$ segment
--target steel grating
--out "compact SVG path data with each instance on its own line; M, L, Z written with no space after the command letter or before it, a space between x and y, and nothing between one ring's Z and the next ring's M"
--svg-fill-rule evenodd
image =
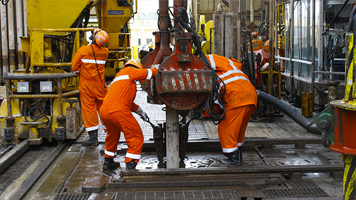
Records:
M280 188L274 188L262 189L262 192L268 197L275 197L273 198L282 197L319 197L328 196L328 194L320 188L321 187L316 186L314 182L309 180L302 180L300 181L288 181L283 184Z
M56 200L85 200L89 199L90 194L88 193L85 193L81 194L59 194L53 199Z
M234 190L192 190L188 191L165 191L133 192L116 192L115 196L115 200L136 200L141 199L158 200L167 199L172 200L176 199L183 200L189 200L222 199L237 199L237 200L241 199L238 193Z
M257 152L259 153L261 157L268 158L277 158L286 157L286 155L279 149L261 149Z

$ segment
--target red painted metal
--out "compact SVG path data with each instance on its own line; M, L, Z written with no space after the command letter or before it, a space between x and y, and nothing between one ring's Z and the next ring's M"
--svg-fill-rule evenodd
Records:
M143 67L147 68L153 64L160 64L159 70L155 78L155 82L141 81L141 84L144 90L148 92L149 95L148 100L149 103L158 104L165 103L166 105L178 110L188 110L197 107L205 102L208 94L212 92L212 73L210 70L199 57L195 56L192 52L192 34L188 32L178 31L180 29L179 24L175 22L175 31L172 35L168 32L170 21L168 13L168 0L160 0L159 25L160 32L156 32L155 43L156 43L155 50L147 55L142 61ZM174 8L186 7L186 0L174 0ZM170 40L170 36L174 36L174 47L173 52L169 49ZM178 12L174 10L174 16L178 16Z
M342 153L343 154L356 156L356 144L355 142L356 130L354 127L356 120L356 111L354 111L343 109L335 106L334 111L334 121L335 139L334 144L330 145L330 149L336 152Z

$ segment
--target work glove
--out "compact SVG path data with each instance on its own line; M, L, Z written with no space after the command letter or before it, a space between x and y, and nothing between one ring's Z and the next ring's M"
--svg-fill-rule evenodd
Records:
M153 66L152 64L150 68L156 68L158 70L160 65L158 64L154 64Z
M140 107L134 112L137 114L141 117L141 119L145 120L143 121L148 121L148 116L146 112L144 112Z

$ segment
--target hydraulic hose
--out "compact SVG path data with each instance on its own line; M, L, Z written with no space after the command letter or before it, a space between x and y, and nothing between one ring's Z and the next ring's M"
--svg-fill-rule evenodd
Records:
M296 122L308 131L315 134L319 134L320 135L321 133L317 128L315 121L311 122L297 111L295 108L288 104L278 99L273 96L259 90L257 90L257 93L258 99L265 103L269 104L278 109Z

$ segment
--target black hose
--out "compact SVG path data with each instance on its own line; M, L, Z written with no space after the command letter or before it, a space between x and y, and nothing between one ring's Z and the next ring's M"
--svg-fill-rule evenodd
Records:
M8 0L2 0L2 4L4 5L8 5L6 4L10 1Z
M321 133L317 128L315 121L311 122L297 111L295 108L288 104L278 99L273 96L261 91L257 90L257 93L258 99L265 103L269 104L278 109L296 122L308 131L315 134L319 134L320 135Z
M94 7L98 5L103 1L101 0L99 0L98 3L95 4L90 6L91 7L89 8ZM94 2L89 2L92 3Z

